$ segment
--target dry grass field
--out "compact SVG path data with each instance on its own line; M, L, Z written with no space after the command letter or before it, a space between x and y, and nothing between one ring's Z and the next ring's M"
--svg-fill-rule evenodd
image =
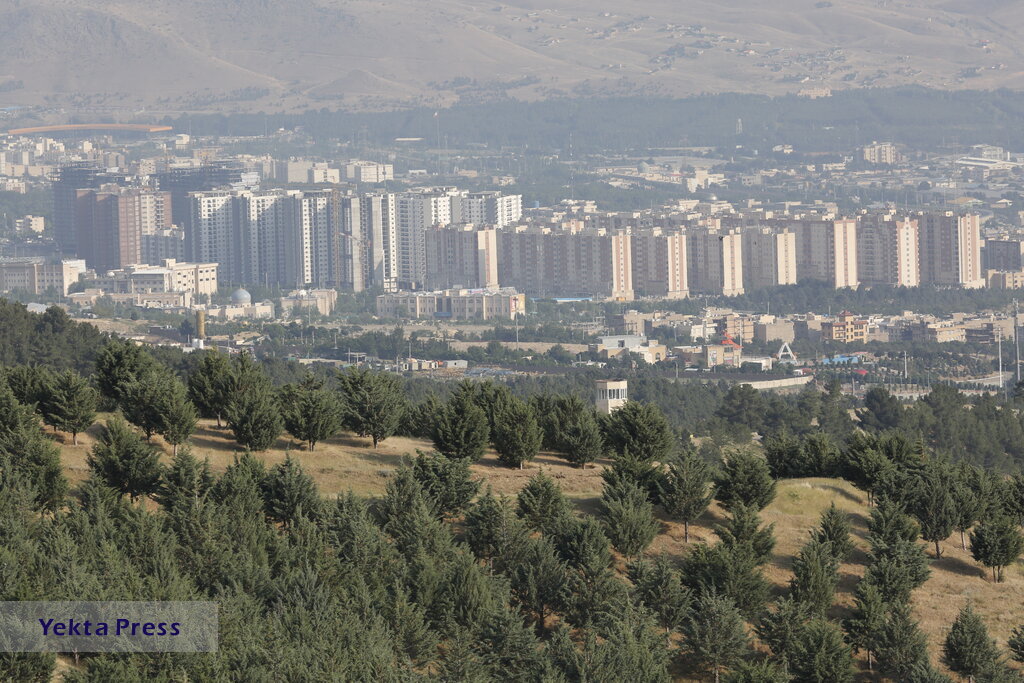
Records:
M937 658L942 638L961 607L970 599L985 619L992 635L1003 647L1013 628L1024 623L1024 563L1007 569L1005 583L995 585L967 551L961 550L957 534L943 544L943 559L932 563L931 579L913 595L915 611L931 641L932 654ZM869 510L864 494L845 481L829 479L798 479L781 481L775 501L761 513L765 522L774 524L777 543L774 560L765 570L775 593L783 593L791 577L790 564L821 514L832 502L851 515L857 549L849 563L842 565L839 593L832 617L842 618L852 603L852 589L863 572L868 545L865 537ZM396 437L386 440L375 451L368 440L342 434L310 452L285 436L259 457L270 467L290 453L316 481L324 495L332 496L350 489L362 496L382 495L389 474L400 464L403 457L432 447L428 441ZM502 467L492 452L471 468L496 493L513 496L539 468L555 479L582 512L596 513L602 484L600 473L605 463L583 470L575 468L551 454L542 454L523 471ZM192 440L193 454L208 459L214 472L221 473L239 452L227 431L204 419ZM73 483L87 477L86 456L98 429L95 425L89 434L79 436L79 446L62 445L65 468ZM687 552L682 525L662 519L662 532L648 551L679 557ZM713 526L723 520L724 512L715 505L691 528L691 542L714 541ZM169 461L171 451L157 437L153 438L165 450Z

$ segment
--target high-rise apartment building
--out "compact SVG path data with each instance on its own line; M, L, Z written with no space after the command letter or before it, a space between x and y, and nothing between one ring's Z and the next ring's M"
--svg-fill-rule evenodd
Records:
M790 230L785 228L777 229L766 227L751 227L743 230L742 237L743 271L744 289L749 292L761 288L793 284L797 282L796 257L796 235Z
M689 287L690 293L715 294L730 296L743 294L744 288L742 234L740 229L695 228L687 231L687 248Z
M452 196L451 223L469 223L481 225L489 225L501 228L511 225L519 221L522 216L522 195L505 195L497 191L488 191L484 192L475 192Z
M219 275L222 281L229 283L244 283L240 265L239 243L235 235L236 217L235 193L226 191L190 193L189 217L186 241L190 259L197 262L214 262L220 265Z
M364 194L360 199L360 234L357 239L367 253L368 286L381 289L386 292L397 291L399 279L398 258L398 242L396 204L396 194Z
M430 289L475 288L497 288L499 283L497 257L497 231L493 228L485 228L462 224L428 230L425 237L426 259L426 269L425 288Z
M826 282L837 288L857 287L859 283L857 264L857 219L806 219L787 223L796 235L797 265L797 275L799 280L818 280Z
M664 231L660 228L632 231L632 269L634 294L639 297L673 298L685 298L688 294L686 235L678 231Z
M108 172L90 162L65 166L60 169L57 178L53 184L54 211L53 220L54 237L60 250L65 253L77 253L78 230L76 223L78 212L77 205L78 189L99 189L102 185L123 183L125 179L124 173Z
M859 280L865 284L880 284L907 287L920 285L919 248L919 229L917 220L910 218L900 218L892 214L868 214L860 218L857 235L857 255Z
M400 287L414 289L421 288L426 276L425 234L428 228L439 226L443 227L451 223L452 196L459 193L453 188L441 188L399 194L396 203L398 247L398 270Z
M171 207L169 194L144 188L125 188L115 185L109 185L99 189L81 189L77 191L75 222L77 251L90 267L98 271L110 270L144 262L142 253L143 235L151 235L170 227Z
M1024 269L1024 239L1009 239L1005 240L987 239L982 250L983 255L984 269L1006 272L1018 272Z
M975 287L984 286L985 281L981 269L980 217L976 214L958 215L951 211L924 213L918 217L921 283Z

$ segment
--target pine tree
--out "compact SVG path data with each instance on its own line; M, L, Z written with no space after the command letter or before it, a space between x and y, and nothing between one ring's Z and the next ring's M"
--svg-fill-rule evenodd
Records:
M800 439L783 429L766 437L763 441L763 447L765 458L772 476L776 479L801 476L806 469L803 463L803 453Z
M823 616L832 605L838 580L838 567L829 544L812 538L801 550L794 560L793 565L794 577L791 581L790 586L793 596L797 601L807 604L813 615Z
M77 435L87 430L95 421L98 398L97 392L76 372L69 370L55 376L48 387L48 394L44 402L45 408L44 418L47 423L62 431L71 433L73 445L77 445Z
M207 460L200 461L194 457L188 448L179 450L174 456L171 465L163 471L162 482L153 497L164 509L171 513L205 499L215 483Z
M341 412L336 396L308 373L301 383L282 386L278 394L278 400L285 430L295 438L307 442L310 452L314 452L316 444L333 436L341 428Z
M125 387L153 369L156 363L144 348L131 341L112 338L100 351L96 359L96 381L101 394L120 405L123 398L122 393Z
M758 662L740 662L735 667L724 679L725 683L788 683L791 679L786 673L769 660Z
M198 363L188 378L188 389L190 398L203 417L216 419L218 428L221 427L221 423L228 400L229 378L231 371L231 365L226 355L216 350L208 350L202 354Z
M285 460L271 468L263 482L263 493L267 514L272 520L282 523L286 528L293 526L300 516L316 516L319 511L319 500L315 485L311 477L304 473L299 463L288 455Z
M638 601L655 615L659 623L668 633L678 630L690 612L692 599L690 591L681 584L679 572L673 569L667 556L659 555L653 562L641 559L630 563L627 568L628 577L634 586L634 593Z
M1024 663L1024 624L1014 629L1011 636L1008 641L1008 645L1012 653L1013 658L1019 662Z
M877 658L882 672L897 680L919 680L913 676L915 669L930 671L926 637L911 616L910 606L905 603L895 603L891 606L878 638Z
M800 632L793 649L793 653L789 662L790 672L797 681L812 683L846 683L853 680L853 668L852 655L849 647L844 641L841 629L834 623L818 617L810 621Z
M642 552L654 539L660 528L660 523L655 519L652 506L647 497L647 493L638 487L632 486L627 490L623 491L623 495L610 498L603 498L602 516L607 536L617 550L627 557L633 557Z
M160 422L158 431L172 447L172 453L177 454L178 446L187 441L194 431L197 423L197 412L193 404L188 399L186 391L179 381L174 380L170 390L163 397L163 404L160 408Z
M943 662L950 670L967 678L972 682L987 671L1002 665L1001 656L994 640L989 637L986 627L980 616L974 610L969 602L959 613L949 630L943 644Z
M970 535L971 553L975 560L992 569L993 581L1000 583L1003 579L1004 568L1016 562L1024 550L1024 537L1016 524L1004 515L997 515L981 522Z
M941 555L940 543L950 536L955 526L957 519L956 503L951 492L954 485L952 472L948 465L935 461L930 461L922 473L910 495L909 509L920 525L922 538L933 543L937 560Z
M702 543L693 545L691 552L683 559L681 573L683 583L694 592L710 592L730 598L744 615L752 619L762 612L769 588L753 550L748 545L729 546L723 543L712 546Z
M819 527L813 534L816 539L823 543L827 543L834 559L837 564L841 564L848 559L854 548L850 535L851 527L849 515L839 510L833 502L830 506L822 515Z
M862 650L866 652L869 670L873 672L874 656L879 647L881 634L886 620L887 606L880 591L874 583L861 579L854 591L855 601L851 615L844 623L847 638L857 653Z
M392 374L352 368L338 375L339 391L343 399L343 425L360 436L370 436L375 449L380 442L395 434L407 410L405 395L400 380Z
M758 510L764 509L774 498L776 493L776 483L772 478L767 465L764 459L748 451L740 450L730 454L723 463L722 472L716 481L717 489L716 497L725 509L730 510L737 504L751 506Z
M171 371L163 366L156 366L121 386L119 406L126 420L144 431L147 441L155 434L160 432L163 426L165 410L176 398L180 384Z
M452 517L466 509L479 490L481 481L472 478L468 459L450 459L438 453L425 453L417 450L417 457L412 460L412 474L422 487L425 496L439 517Z
M500 608L483 625L476 644L477 651L494 678L513 681L523 681L538 680L544 672L545 664L536 635L524 623L522 616L517 610Z
M499 460L508 466L522 468L524 463L532 461L539 451L543 438L543 433L530 406L518 398L509 397L496 406L493 421L493 431L491 435Z
M775 610L764 612L757 625L758 636L771 650L775 657L782 662L784 668L788 673L790 661L794 655L801 635L812 615L807 604L787 596L777 601Z
M758 565L762 565L770 561L775 547L774 523L762 528L762 521L755 509L738 503L733 509L723 525L716 525L714 531L725 547L732 549L742 548L750 552Z
M559 558L552 542L544 537L526 537L518 551L513 553L505 568L512 594L516 601L532 618L538 635L545 633L547 619L557 610L564 609L569 598L568 583L568 568Z
M656 631L650 613L627 602L623 609L611 615L603 629L604 643L599 647L593 661L590 681L619 681L628 680L649 681L653 683L667 683L672 679L669 675L669 655L667 639Z
M954 484L951 493L953 497L956 514L954 529L959 532L962 550L967 550L966 541L966 533L982 515L984 504L979 496L980 492L973 484L982 480L979 472L966 463L962 463L956 472Z
M546 475L544 471L540 469L527 483L520 491L517 497L517 512L530 528L548 534L552 533L558 526L563 518L570 515L571 505L553 479Z
M433 434L433 442L438 451L447 457L459 459L464 458L474 462L482 457L489 442L489 430L487 417L482 408L475 404L469 391L457 391L441 409L435 420Z
M669 460L664 474L655 481L657 501L670 518L684 522L684 542L689 543L689 525L703 514L714 497L714 489L711 482L711 468L691 449L686 449L679 455Z
M464 521L466 543L478 559L487 561L489 565L497 558L508 555L524 542L529 534L524 524L515 514L508 500L504 497L496 498L489 489L466 513Z
M604 431L605 441L609 448L619 454L628 453L646 462L664 462L674 447L675 441L668 423L660 409L653 404L628 401L625 405L613 412L606 422Z
M684 638L683 648L695 663L713 672L716 683L720 680L720 672L738 663L750 649L750 641L746 631L743 618L733 602L727 598L709 592L698 597L694 609L683 625L682 631Z
M93 473L110 487L121 493L130 495L133 501L141 495L151 494L159 489L162 470L156 450L134 432L125 420L115 415L109 419L101 431L99 439L88 456L88 464Z
M576 418L560 423L558 435L558 446L568 461L584 469L603 455L605 450L604 438L599 425L592 411L580 412Z
M715 416L732 425L741 425L751 432L760 432L764 429L765 402L759 391L749 384L739 384L730 388L723 397ZM749 441L749 434L742 440Z
M244 391L233 394L225 412L227 422L233 433L236 442L244 448L256 451L266 450L275 443L283 428L283 423L278 406L268 386L261 382Z

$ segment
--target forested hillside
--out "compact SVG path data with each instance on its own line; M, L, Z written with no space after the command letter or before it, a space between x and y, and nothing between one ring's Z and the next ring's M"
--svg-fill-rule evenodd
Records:
M998 431L1015 404L971 405L944 388L909 409L880 394L858 409L856 421L836 387L787 399L736 388L671 386L678 394L659 396L655 381L638 377L633 401L607 417L555 380L436 385L358 369L274 379L257 358L212 352L162 358L130 342L106 338L53 312L38 317L7 305L11 343L93 339L92 346L67 347L62 361L5 365L0 395L0 600L58 599L217 600L220 606L220 651L211 655L3 655L0 661L2 679L49 681L57 668L65 680L608 680L851 681L869 671L900 681L943 681L949 673L979 681L1017 681L1024 657L1023 580L1019 558L1024 550L1024 475L1005 475L931 443ZM336 444L357 440L368 457L402 434L425 447L383 470L375 498L319 488L315 474L348 455ZM232 443L236 454L225 467L194 455L211 447L211 430ZM573 471L588 475L594 493L570 498L561 489ZM66 457L87 447L85 477L69 476ZM514 490L494 491L501 471L524 472ZM700 417L658 407L679 398ZM712 405L699 412L689 391ZM541 469L538 456L565 464ZM52 357L40 349L16 360Z

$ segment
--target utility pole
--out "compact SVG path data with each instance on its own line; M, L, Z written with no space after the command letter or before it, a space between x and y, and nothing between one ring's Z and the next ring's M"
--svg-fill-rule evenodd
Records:
M1001 348L1002 346L1002 334L1000 330L997 342L998 364L998 372L999 382L1003 390L1004 398L1004 402L1006 399L1006 386L1003 375L1003 361Z
M1016 380L1019 384L1021 380L1020 352L1018 322L1019 318L1019 307L1017 299L1014 299L1014 327L1015 358Z

